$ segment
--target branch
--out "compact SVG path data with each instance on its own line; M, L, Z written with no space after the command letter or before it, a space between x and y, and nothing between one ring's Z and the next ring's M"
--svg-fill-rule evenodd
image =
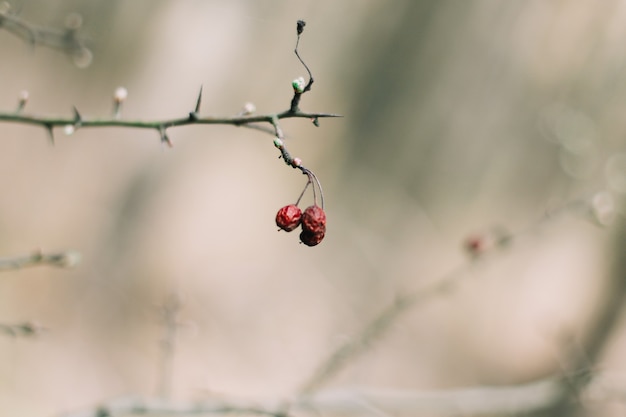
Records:
M128 415L174 415L178 416L212 414L238 414L277 417L287 417L282 411L273 411L269 408L259 407L242 404L234 405L221 402L208 400L195 402L177 402L159 399L148 399L129 397L131 398L119 398L93 408L63 414L62 417L110 417Z
M26 115L11 113L0 113L0 121L34 125L47 129L58 127L74 126L76 128L93 128L114 127L148 129L159 131L167 128L191 125L229 125L240 126L252 123L267 123L272 124L272 119L303 118L310 119L342 117L338 114L326 113L311 113L298 111L294 112L288 110L277 114L233 116L227 117L185 117L172 119L151 121L106 119L88 119L72 117L57 117Z
M163 330L163 335L160 342L160 349L159 368L158 393L161 398L166 399L170 397L173 372L174 357L176 345L176 338L180 324L178 316L182 307L182 302L180 298L176 293L171 293L159 308L159 313Z
M497 386L478 386L436 390L391 390L354 387L321 391L309 396L303 396L284 401L261 399L254 402L242 400L222 401L208 399L199 401L185 401L179 402L167 400L135 397L118 398L88 409L65 413L60 417L111 417L129 415L163 415L184 416L235 413L275 417L286 417L295 413L313 412L313 415L354 415L358 416L375 415L406 415L471 416L491 416L528 415L538 410L542 410L559 401L566 393L567 389L560 374L525 383ZM624 379L611 378L609 374L599 373L593 377L593 384L588 387L585 400L591 403L612 400L624 402Z
M441 416L494 416L517 415L546 407L560 397L562 389L559 379L547 378L523 384L504 386L485 386L451 389L422 391L366 389L333 390L319 393L313 396L302 398L298 403L298 408L316 410L322 414L359 415L369 414L376 415L429 415L433 414Z
M72 251L45 254L40 251L36 251L30 255L8 258L0 258L0 271L6 271L24 268L27 267L47 264L53 266L66 268L76 266L80 261L80 255L78 252Z
M212 414L237 414L277 417L284 417L297 413L314 411L321 415L387 415L424 413L450 416L505 415L529 412L546 407L561 395L562 387L557 379L547 378L524 384L505 386L487 386L428 391L407 391L364 389L358 388L326 391L280 403L270 400L262 400L252 404L248 401L234 401L226 402L211 400L180 402L155 399L133 398L119 398L92 408L63 414L61 417L111 417L127 415L162 415L185 416Z
M0 324L0 333L10 336L15 337L29 337L37 335L41 333L45 328L36 323L32 322L23 322L25 323L13 324Z
M97 119L84 118L75 106L73 109L73 115L69 117L62 117L27 115L22 113L29 99L28 91L21 92L16 111L12 112L0 112L0 122L14 123L38 126L45 130L52 143L54 143L54 128L62 127L67 136L74 133L79 129L86 128L102 128L113 127L143 129L153 130L157 132L161 141L171 145L167 132L168 128L192 125L225 125L242 126L271 133L276 132L277 124L279 119L296 118L310 119L317 127L319 118L330 118L341 117L340 115L331 113L313 113L290 109L274 114L256 115L247 110L236 115L223 117L213 116L200 117L199 113L202 95L202 87L193 108L186 117L150 121L132 120L121 120L121 108L127 97L127 90L121 86L115 92L113 99L113 114L111 118ZM265 123L271 126L261 126Z

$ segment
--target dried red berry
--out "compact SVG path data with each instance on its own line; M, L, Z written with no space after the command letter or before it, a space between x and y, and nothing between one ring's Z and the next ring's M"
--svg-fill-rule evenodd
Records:
M305 230L303 230L300 234L300 238L301 242L308 246L315 246L320 243L323 239L325 235L325 232L321 232L315 233Z
M323 239L326 229L326 216L324 211L320 206L314 205L306 208L302 216L302 225L303 231L313 234L321 234Z
M302 216L302 212L297 206L292 204L283 207L277 212L276 219L276 223L279 228L285 231L289 232L293 230L300 225Z

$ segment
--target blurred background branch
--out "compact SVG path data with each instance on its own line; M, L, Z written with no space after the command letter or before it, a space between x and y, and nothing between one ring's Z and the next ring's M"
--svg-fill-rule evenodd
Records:
M0 323L0 332L8 336L15 337L30 337L38 335L46 329L39 324L32 322L23 322L25 323L12 324L8 324Z
M562 379L555 376L517 385L499 386L480 386L452 389L430 390L400 390L357 387L325 390L291 400L278 401L274 399L250 401L239 400L229 401L214 400L180 401L132 397L124 397L108 401L93 408L64 413L59 417L114 417L126 415L170 415L174 416L239 414L272 416L277 417L312 413L327 415L382 416L403 414L420 415L432 415L452 417L503 416L534 416L538 409L542 412L560 402L567 388L562 384ZM607 380L602 373L595 373L591 381L603 386L590 389L590 393L580 392L591 402L605 400L610 397L623 397L626 388L622 382Z
M92 57L92 53L86 46L86 42L84 38L78 34L83 24L82 17L76 13L71 13L65 18L65 29L56 29L38 26L31 23L21 18L17 13L13 12L11 5L5 1L0 4L0 28L20 38L34 46L42 46L59 50L74 58L75 63L80 67L85 67L91 64Z
M68 251L52 253L44 253L40 251L36 251L29 255L5 258L0 258L0 271L7 271L41 265L49 265L57 267L68 268L74 267L80 262L81 258L80 253L73 251Z

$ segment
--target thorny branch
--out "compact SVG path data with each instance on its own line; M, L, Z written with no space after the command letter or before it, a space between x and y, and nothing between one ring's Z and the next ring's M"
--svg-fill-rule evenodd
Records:
M190 125L225 125L242 126L268 132L274 132L278 138L283 139L282 131L278 125L278 120L292 118L300 118L309 119L318 127L320 118L333 118L342 116L334 113L316 112L305 112L299 109L298 105L302 94L310 90L313 80L310 70L298 53L298 45L305 23L299 19L297 26L298 40L296 45L295 54L304 66L309 75L309 80L306 85L298 79L292 83L294 94L289 109L271 114L253 114L253 111L246 111L233 116L199 116L202 98L202 87L192 109L187 116L169 119L148 121L134 120L121 120L121 107L127 96L127 90L121 87L115 92L112 118L91 119L83 117L75 106L72 117L39 116L23 114L24 109L28 101L28 92L22 92L17 108L14 112L0 112L0 122L16 123L39 126L46 131L50 139L54 144L54 128L63 128L66 134L74 134L78 129L114 127L155 130L162 142L171 146L171 142L166 129ZM266 129L258 124L265 123L271 125L271 129ZM4 15L0 14L0 27L2 24ZM290 160L284 160L290 165Z
M340 115L329 113L312 113L287 110L276 114L254 115L239 115L227 117L218 117L212 116L200 117L193 111L190 116L165 120L142 121L136 120L119 120L115 118L105 119L86 119L76 112L73 117L52 117L28 115L24 115L17 113L0 113L0 121L34 125L42 127L49 132L56 127L72 127L74 133L77 129L115 127L155 130L161 138L166 129L175 127L191 125L224 125L245 126L254 123L267 123L272 124L273 119L300 118L314 120L320 118L341 117Z

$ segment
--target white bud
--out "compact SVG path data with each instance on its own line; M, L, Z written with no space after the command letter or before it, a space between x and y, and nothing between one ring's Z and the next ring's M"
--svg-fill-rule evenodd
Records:
M127 89L123 87L119 87L115 90L114 97L114 101L118 103L124 102L127 99L128 93Z
M302 93L304 91L305 85L305 81L303 77L301 77L294 79L292 82L292 86L295 92L300 93Z
M253 113L256 111L256 107L253 103L249 102L248 102L244 104L243 111L243 115L248 115Z
M75 129L74 125L69 124L64 126L64 133L68 136L72 135L75 131Z

